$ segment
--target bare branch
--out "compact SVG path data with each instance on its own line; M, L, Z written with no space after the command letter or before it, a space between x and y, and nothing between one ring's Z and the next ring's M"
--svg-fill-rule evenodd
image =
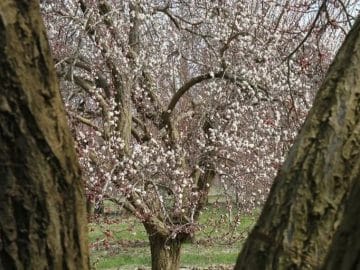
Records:
M351 29L352 25L352 21L356 19L350 14L349 13L347 10L347 8L345 4L344 4L342 0L337 0L340 4L342 7L347 19L348 24Z
M100 131L100 128L89 119L86 118L79 115L75 113L71 113L69 114L80 122L86 125L91 127L96 131Z
M221 72L213 73L211 72L207 73L194 77L188 81L181 87L176 91L171 100L167 108L167 113L171 113L174 109L181 97L194 86L204 81L216 78L219 79L224 79L229 81L233 83L239 83L240 81L244 81L244 79L240 77L237 77L228 73L224 71L219 71Z
M321 13L325 10L326 10L326 6L327 0L323 0L323 1L315 17L313 22L310 27L310 28L307 33L303 39L297 46L284 60L284 62L287 61L289 61L291 58L301 47L307 40L310 36L315 27L317 22L320 17Z

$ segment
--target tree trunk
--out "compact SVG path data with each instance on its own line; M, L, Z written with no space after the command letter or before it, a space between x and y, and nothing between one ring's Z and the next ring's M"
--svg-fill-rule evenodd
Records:
M103 200L100 200L94 204L94 214L100 216L104 215L105 212L103 211L105 211L104 202Z
M339 270L337 269L345 270L360 269L360 196L360 183L358 180L352 190L348 200L343 219L338 230L335 235L323 269L330 270ZM358 175L356 179L360 180L360 175Z
M94 204L91 200L90 198L86 198L86 207L88 220L93 217L94 213Z
M89 269L85 199L80 172L62 104L44 27L39 12L38 1L26 0L0 0L0 7L0 206L0 269L14 270L31 269Z
M179 269L180 265L180 261L181 241L177 239L173 239L169 237L164 237L159 235L155 233L156 234L149 234L149 238L151 250L152 270L175 270Z
M148 235L150 244L151 252L152 270L175 270L179 269L180 265L180 256L181 246L183 242L187 239L188 235L183 233L178 234L175 238L171 236L171 231L159 221L159 223L150 220L142 222Z
M237 261L235 269L318 269L323 264L334 234L342 219L344 210L344 203L354 180L359 180L360 164L359 138L360 124L360 23L358 19L352 30L349 34L330 68L307 119L283 166L277 176L258 222L249 236Z

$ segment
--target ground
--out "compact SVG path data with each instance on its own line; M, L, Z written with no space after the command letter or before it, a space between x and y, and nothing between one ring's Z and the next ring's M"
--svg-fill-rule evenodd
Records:
M145 231L140 223L132 217L125 215L112 215L107 217L103 217L94 221L89 224L90 243L92 264L95 269L122 269L126 270L135 269L149 269L151 260L148 240ZM198 270L232 269L240 249L242 243L255 221L258 213L253 214L243 214L240 219L240 223L230 233L228 225L204 227L204 230L198 233L193 243L184 243L181 256L181 265L183 270L188 269ZM225 210L221 208L208 207L204 213L199 223L202 226L210 221L216 221Z

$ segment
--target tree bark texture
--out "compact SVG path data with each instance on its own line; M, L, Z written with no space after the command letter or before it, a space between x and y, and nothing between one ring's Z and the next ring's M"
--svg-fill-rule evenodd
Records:
M58 88L56 77L42 20L40 16L38 1L32 0L0 0L0 7L0 206L0 269L12 270L33 269L89 269L85 199L82 185L80 171L76 158L72 139L68 127Z
M148 221L143 223L149 238L151 253L151 258L152 270L176 270L180 268L180 256L182 243L189 239L189 235L185 233L179 233L173 236L166 226L164 228L162 224Z
M335 232L342 220L344 211L344 205L350 189L355 180L358 181L360 176L360 156L359 152L360 136L360 21L357 20L337 55L317 95L312 108L305 123L275 180L259 220L249 236L238 258L235 269L318 269L322 266Z
M182 242L177 238L173 239L169 236L170 237L165 237L158 235L160 234L149 234L149 238L151 251L152 266L152 270L176 270L180 268L180 256L181 246Z
M360 269L360 199L360 181L359 183L360 175L352 190L346 205L344 217L335 235L323 269L330 270L347 270Z

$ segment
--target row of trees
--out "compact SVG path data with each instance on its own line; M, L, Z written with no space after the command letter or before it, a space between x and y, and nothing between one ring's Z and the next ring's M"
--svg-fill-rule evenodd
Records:
M301 83L316 83L320 78L302 71L305 59L301 55L318 51L324 43L315 48L306 46L315 32L325 39L331 36L329 32L314 31L324 25L336 25L331 16L336 10L329 7L344 7L340 1L325 1L318 5L313 17L305 11L295 27L303 27L308 22L308 35L303 35L286 54L276 39L276 46L261 36L268 33L253 21L246 24L246 18L257 15L273 27L273 22L291 21L283 19L303 5L280 5L282 12L263 16L271 6L253 6L249 9L239 3L239 14L235 14L234 2L218 3L213 7L207 3L196 3L204 22L193 21L192 9L158 3L159 17L154 7L147 9L146 3L130 2L122 8L102 2L79 2L72 16L61 14L63 20L71 19L84 25L66 38L77 39L76 58L56 56L59 76L63 76L68 94L62 94L68 107L77 106L68 114L88 127L75 128L77 122L71 122L78 139L78 149L85 175L94 180L87 184L98 200L105 195L120 202L142 221L149 234L153 259L153 269L177 269L180 243L193 232L193 226L205 202L210 185L217 174L227 187L242 169L231 165L254 156L252 144L260 141L244 136L256 129L243 119L243 129L237 129L239 115L250 117L248 109L261 108L253 115L260 123L263 116L278 128L295 123L308 101L307 92L294 94L296 74L304 76ZM0 266L5 269L46 268L87 269L88 263L85 235L84 205L80 176L70 137L66 127L54 72L36 2L6 0L0 3L0 81L3 89L0 94L1 152L0 174L4 188L0 192ZM359 22L357 22L330 70L316 99L312 110L287 160L279 172L260 219L244 248L237 265L237 269L298 268L316 268L322 265L336 230L341 223L337 241L348 241L347 235L356 227L347 216L343 218L345 202L353 213L357 207L353 201L358 192L358 117L359 103L358 70ZM168 41L168 47L177 45L179 65L161 62L161 57L144 53L141 47L161 51L154 39L146 45L147 35L167 38L169 23L185 36L174 42ZM278 69L269 57L253 55L234 40L249 36L254 48L260 45L278 48L270 51L286 64L287 69ZM120 18L129 23L128 38L122 43L123 34L109 40L123 44L113 51L104 38L97 36L102 30L111 37L120 28ZM348 256L329 257L328 265L334 267L344 257L344 265L350 263L348 268L355 267L357 250L350 250ZM221 40L211 27L222 19L233 22ZM159 19L151 21L165 33L139 30L150 14ZM194 51L189 56L185 55L179 42L192 39ZM162 70L180 74L180 63L184 57L187 75L167 75L161 82ZM93 45L95 66L86 69L88 55L82 56L81 50L90 51ZM271 78L261 77L262 72L274 72L276 84L271 84ZM242 27L249 28L244 36L237 20L238 15L244 19ZM284 104L269 117L271 104ZM43 8L48 11L57 6L43 1ZM120 10L129 16L110 19L109 14L120 15ZM282 30L285 36L296 38L296 32ZM88 95L77 95L79 85ZM159 69L146 68L145 63L151 63ZM242 149L246 155L233 158ZM323 53L315 54L321 63ZM74 20L83 13L86 19ZM268 144L262 143L266 155ZM247 51L251 57L240 56ZM244 141L238 141L243 132ZM345 12L345 19L351 15Z

